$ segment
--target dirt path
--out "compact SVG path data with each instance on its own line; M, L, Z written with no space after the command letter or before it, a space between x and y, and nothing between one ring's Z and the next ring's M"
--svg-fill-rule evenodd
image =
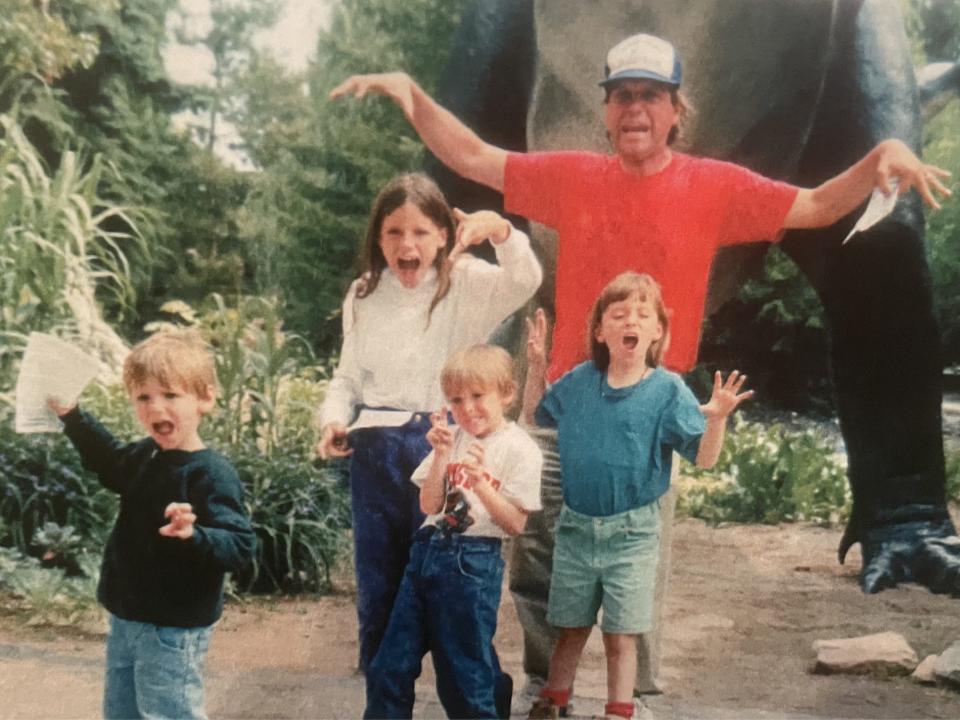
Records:
M648 701L656 718L960 718L960 693L918 685L909 679L811 675L813 639L848 637L889 630L903 634L921 659L960 639L960 601L934 595L913 586L871 596L862 596L855 581L859 558L852 552L845 569L835 564L839 532L807 526L709 528L689 519L675 526L674 565L669 594L664 655L665 694ZM353 671L356 653L354 609L350 595L340 595L313 601L269 601L231 606L216 632L208 664L208 709L213 718L359 718L363 705L363 682ZM101 689L102 638L57 638L40 631L0 626L0 718L70 718L98 716ZM596 636L592 639L577 684L577 715L599 712L604 691L602 649ZM519 630L506 592L497 644L505 665L521 686ZM443 717L430 687L433 677L427 662L418 702L417 717ZM527 706L518 694L514 712L523 717Z

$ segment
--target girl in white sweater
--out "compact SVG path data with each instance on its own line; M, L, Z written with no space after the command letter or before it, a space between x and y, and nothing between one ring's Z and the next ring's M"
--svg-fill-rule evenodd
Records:
M353 514L361 670L366 670L380 645L408 557L412 535L422 522L417 489L409 477L431 449L424 436L430 428L430 414L444 403L439 381L443 364L452 353L485 340L498 325L532 296L541 282L542 272L526 236L498 214L487 210L469 214L450 209L437 185L423 174L408 174L393 178L375 199L364 245L363 272L351 285L343 305L343 343L340 361L318 415L322 434L317 449L322 458L351 456L350 481ZM490 239L499 264L491 264L461 251Z

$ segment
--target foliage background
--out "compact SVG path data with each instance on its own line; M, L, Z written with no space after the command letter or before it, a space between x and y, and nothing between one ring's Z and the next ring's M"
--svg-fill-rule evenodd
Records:
M91 577L89 556L99 548L115 507L60 437L15 436L9 418L20 350L30 330L54 332L110 359L161 323L197 325L215 347L223 389L219 411L207 428L210 438L233 458L247 486L249 506L262 541L257 567L237 585L258 590L321 590L328 586L330 569L344 547L349 519L338 469L311 464L311 410L319 403L339 346L341 297L355 270L355 257L373 195L391 175L422 166L423 148L399 112L388 102L327 102L328 90L349 74L388 68L406 70L433 92L464 0L336 0L330 23L316 38L315 56L304 71L292 72L254 44L255 33L277 19L278 0L210 0L217 23L204 35L180 24L176 0L0 0L0 480L0 546L10 549L0 563L0 586L8 587L13 567L31 570L38 607L54 607L51 585L32 572L36 563L62 572L62 579ZM709 376L711 358L734 358L774 408L832 414L824 319L814 292L786 257L771 251L763 274L709 320L700 375ZM748 425L735 432L719 475L691 493L688 511L714 520L842 519L846 501L836 467L820 461L830 443L810 436ZM953 199L929 219L928 239L947 364L960 365L960 201ZM917 64L960 59L960 0L901 0ZM215 60L215 82L204 86L177 85L168 75L160 53L171 36L207 48ZM926 126L924 156L930 163L960 169L960 102L954 97ZM123 438L136 434L121 391L108 375L83 398ZM212 151L227 121L236 127L246 166L239 168ZM186 130L172 121L176 113L194 112ZM953 492L960 480L955 456L951 461Z

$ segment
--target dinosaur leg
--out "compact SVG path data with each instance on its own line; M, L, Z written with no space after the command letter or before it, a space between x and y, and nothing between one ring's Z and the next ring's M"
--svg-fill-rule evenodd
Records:
M877 592L904 582L919 582L935 592L960 594L960 543L946 509L941 417L942 361L923 237L923 219L915 193L902 198L893 214L870 230L840 245L853 221L852 217L823 232L796 233L784 240L784 248L810 277L824 304L829 325L832 369L842 430L848 453L853 512L839 549L841 563L854 542L862 544L861 586L865 592ZM801 166L800 184L813 185L849 166L884 137L899 137L919 150L919 114L908 45L896 4L868 1L841 5L840 30L818 117Z

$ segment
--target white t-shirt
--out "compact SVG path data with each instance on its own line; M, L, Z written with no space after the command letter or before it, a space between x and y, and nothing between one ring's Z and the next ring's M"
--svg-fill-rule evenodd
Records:
M454 531L471 536L502 538L506 537L505 531L493 521L483 501L471 490L463 486L464 476L461 461L471 459L467 452L471 444L478 443L484 447L484 464L489 476L488 480L504 497L523 510L530 512L541 509L540 493L542 454L536 443L515 422L505 422L497 431L481 439L470 435L461 428L456 430L451 458L446 475L446 499L441 512L427 516L423 526L435 525L446 518L454 527ZM428 474L435 455L432 450L413 474L412 480L419 488Z

